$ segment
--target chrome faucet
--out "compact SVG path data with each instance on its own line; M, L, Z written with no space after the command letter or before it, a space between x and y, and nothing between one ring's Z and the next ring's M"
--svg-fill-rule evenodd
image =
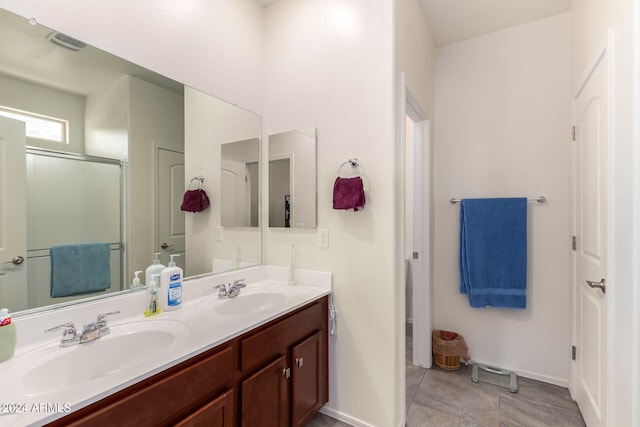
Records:
M52 332L64 328L63 335L60 344L61 347L66 347L78 344L81 344L93 341L110 333L110 330L107 324L106 317L107 316L120 313L120 311L115 311L97 315L97 320L83 326L82 332L78 334L73 322L67 322L64 324L45 330L45 332Z
M74 345L79 344L80 340L76 330L73 322L68 322L46 330L43 332L47 333L59 330L64 328L62 338L60 343L60 347L66 347Z
M234 298L240 293L240 289L246 287L246 285L244 282L245 279L237 279L239 280L234 280L233 284L225 284L223 283L216 286L214 288L218 289L218 298L222 299L225 298Z

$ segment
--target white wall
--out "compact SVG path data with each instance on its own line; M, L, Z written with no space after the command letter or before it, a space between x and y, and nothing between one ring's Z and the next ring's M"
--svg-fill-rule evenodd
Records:
M394 250L393 81L392 57L393 21L392 1L342 0L281 0L266 9L266 100L265 121L270 130L316 127L318 131L318 227L329 229L329 249L318 248L316 230L266 230L266 263L280 265L289 265L290 244L296 244L297 267L333 271L333 286L338 314L337 335L330 338L330 400L324 411L356 425L398 426L405 408L397 408L396 397L406 391L397 387L396 379L395 320ZM344 161L353 157L359 158L366 173L366 206L361 212L332 210L332 191L337 169Z
M640 388L640 373L637 362L640 355L638 346L640 306L638 286L640 272L638 268L640 233L638 223L640 203L638 187L639 182L640 160L638 154L640 124L638 118L640 103L638 90L640 74L637 31L639 22L637 2L629 0L574 0L571 9L572 87L572 98L577 92L578 86L584 80L587 67L595 60L594 55L606 42L607 30L613 30L612 66L609 72L611 79L609 107L610 115L609 173L609 251L607 284L608 328L607 357L609 361L607 376L607 426L640 425L640 409L638 405Z
M569 45L569 14L557 16L486 35L438 49L436 59L435 199L434 328L457 331L464 336L474 360L516 371L522 375L566 386L569 378L570 346L570 158ZM459 248L459 205L450 205L449 198L532 196L544 195L548 202L528 205L528 245L527 308L523 310L470 308L466 295L459 294L458 252Z

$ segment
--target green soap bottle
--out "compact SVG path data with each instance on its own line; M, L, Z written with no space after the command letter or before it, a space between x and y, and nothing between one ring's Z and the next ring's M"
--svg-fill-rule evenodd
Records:
M162 310L158 295L158 289L157 282L159 278L159 274L155 274L151 276L151 282L147 285L148 295L147 304L145 309L144 314L147 317L153 316L159 314Z
M0 310L0 362L3 362L13 357L15 350L17 338L15 325L12 321L7 308Z

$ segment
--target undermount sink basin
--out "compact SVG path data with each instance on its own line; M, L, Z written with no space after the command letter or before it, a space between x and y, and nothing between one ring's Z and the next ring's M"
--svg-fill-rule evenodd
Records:
M226 316L239 316L257 314L283 306L288 300L296 294L294 289L284 287L251 285L249 287L241 289L240 293L235 298L225 298L221 299L214 295L206 299L199 304L199 308Z
M287 299L285 295L281 293L264 292L260 293L252 293L243 295L241 292L237 297L224 300L213 309L217 312L224 315L241 315L247 313L257 313L272 309L284 303Z
M166 320L147 320L112 326L110 334L88 343L62 348L57 345L51 345L33 351L22 357L34 357L32 368L22 377L22 385L26 394L41 394L90 382L128 370L135 367L140 367L149 363L171 349L176 343L188 335L189 327L181 322Z

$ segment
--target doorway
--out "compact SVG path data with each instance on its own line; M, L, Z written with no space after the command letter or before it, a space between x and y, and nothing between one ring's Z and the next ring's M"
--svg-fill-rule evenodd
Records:
M412 332L410 347L412 348L411 361L414 365L426 368L431 367L431 337L430 244L430 121L414 97L407 90L405 113L405 246L406 272L406 321Z

